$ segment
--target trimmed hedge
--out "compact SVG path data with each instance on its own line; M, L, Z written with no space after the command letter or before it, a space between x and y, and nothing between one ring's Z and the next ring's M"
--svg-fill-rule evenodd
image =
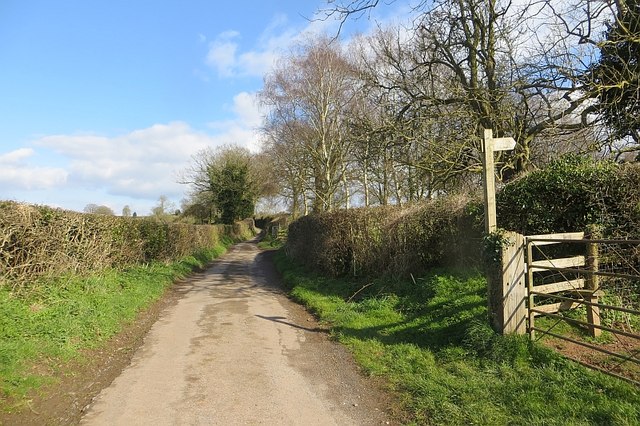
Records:
M166 223L150 218L127 218L103 215L84 214L46 207L29 205L12 202L0 202L0 285L10 285L15 289L25 288L42 276L57 276L71 272L80 274L110 267L119 268L141 263L176 260L202 249L214 247L224 238L238 240L247 238L253 231L253 223L248 222L232 226L214 225L195 225L175 223Z
M336 276L348 274L354 275L373 276L385 273L404 275L419 273L432 267L458 265L478 266L482 263L484 222L482 201L462 196L445 197L409 207L379 207L342 210L303 217L290 225L286 249L288 255L294 259L323 272ZM564 157L551 164L548 168L536 171L506 185L497 195L498 227L528 235L561 232L584 231L596 224L606 238L640 238L640 164L620 164L577 157ZM637 254L630 253L630 258L636 259Z
M640 164L619 164L608 161L596 161L586 158L571 156L558 159L543 170L535 171L505 186L497 195L498 223L500 227L527 235L562 232L584 231L596 224L605 237L618 238L640 238Z
M467 197L458 196L438 199L430 202L403 208L391 207L362 208L336 211L303 217L290 225L286 248L288 255L300 262L335 276L347 274L364 276L388 273L403 275L422 272L431 267L477 262L482 242L482 217L478 215L477 203L471 203Z

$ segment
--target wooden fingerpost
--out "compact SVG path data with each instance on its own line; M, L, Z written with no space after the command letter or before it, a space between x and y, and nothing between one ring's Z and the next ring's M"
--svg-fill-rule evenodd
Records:
M488 278L488 302L489 314L493 328L499 333L506 334L524 334L526 330L526 320L527 316L526 303L525 271L524 252L524 237L519 234L510 232L505 235L509 243L501 249L501 262L499 270L489 274ZM484 202L485 212L485 233L489 235L497 230L495 191L495 177L494 152L514 149L516 143L514 139L509 137L501 138L493 138L493 133L491 129L484 129L482 135L483 169Z
M496 231L496 206L495 195L494 158L493 154L494 150L493 134L491 129L484 129L483 136L482 150L483 152L483 179L484 195L485 217L485 232L489 234Z
M491 129L484 129L482 136L483 168L484 203L485 209L485 233L489 234L496 231L497 227L496 214L495 185L495 169L493 152L502 151L514 149L516 142L512 137L493 138L493 133Z
M592 273L587 276L585 282L585 288L584 297L589 303L597 304L600 293L599 286L599 277ZM600 314L600 310L598 306L592 305L586 305L587 315L587 322L593 326L589 326L589 331L592 337L599 337L601 334L601 329L596 327L601 325ZM589 271L593 272L597 272L599 267L599 253L597 243L587 243L586 264ZM590 233L590 238L594 239L598 238L597 230Z

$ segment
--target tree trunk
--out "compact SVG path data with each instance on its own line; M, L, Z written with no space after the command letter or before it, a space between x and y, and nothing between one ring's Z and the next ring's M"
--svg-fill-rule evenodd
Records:
M346 177L346 173L343 172L342 178L342 182L344 187L345 195L345 208L348 209L350 208L350 198L351 196L348 181Z

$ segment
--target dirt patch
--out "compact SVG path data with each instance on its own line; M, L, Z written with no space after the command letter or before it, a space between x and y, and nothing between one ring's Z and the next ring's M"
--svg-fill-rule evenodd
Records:
M542 340L543 344L557 351L566 357L584 365L622 376L631 381L640 383L640 366L632 361L604 353L599 351L573 342L560 339L553 337L548 337ZM600 344L588 343L597 346L603 350L619 354L632 360L638 361L640 348L638 339L622 335L618 335L613 337L610 342ZM580 340L580 336L571 336L572 339Z

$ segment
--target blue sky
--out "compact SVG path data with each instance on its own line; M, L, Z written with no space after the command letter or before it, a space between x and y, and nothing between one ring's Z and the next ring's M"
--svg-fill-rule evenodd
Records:
M176 183L179 172L188 166L191 157L203 148L233 143L256 149L260 146L256 130L260 124L261 112L254 102L254 93L262 88L263 77L278 56L301 34L310 31L336 33L336 22L308 21L318 9L326 6L323 1L280 0L247 1L179 0L0 0L0 199L50 205L80 211L89 203L108 205L118 214L126 204L141 215L147 214L162 194L178 204L188 188ZM362 19L348 24L343 35L366 30L374 23ZM392 13L392 8L388 7L375 13Z

